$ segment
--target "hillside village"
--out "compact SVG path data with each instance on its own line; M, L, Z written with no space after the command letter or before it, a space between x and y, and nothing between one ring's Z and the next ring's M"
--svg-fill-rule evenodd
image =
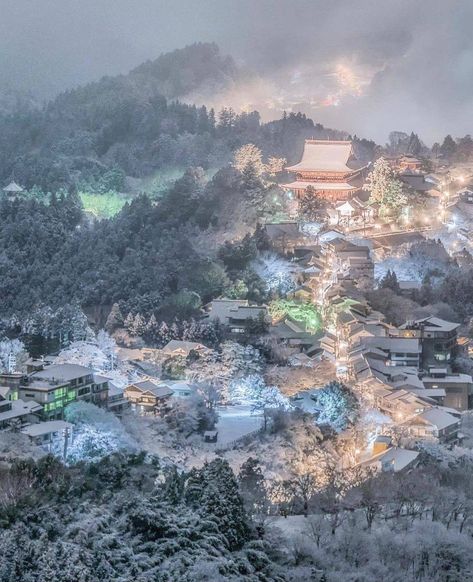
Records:
M470 240L455 221L468 219L468 206L473 200L466 170L440 164L428 174L422 169L427 163L411 155L381 158L376 164L359 162L350 141L306 140L302 161L284 171L295 180L281 183L287 197L287 218L260 227L267 246L255 268L271 289L271 302L262 304L223 296L208 303L189 330L150 321L160 346L139 338L147 326L137 315L112 322L102 334L101 349L95 340L77 341L55 356L47 354L17 364L12 354L7 371L0 375L0 427L3 432L18 432L43 451L58 451L66 460L75 438L75 425L66 419L69 404L88 402L122 418L141 418L148 430L154 421L167 423L170 433L189 425L178 445L191 451L185 458L190 467L207 455L228 454L268 438L282 413L309 415L316 425L336 427L335 450L348 434L351 448L335 453L338 467L374 467L380 471L402 471L414 466L425 442L451 447L460 446L468 436L462 429L462 421L473 406L473 384L468 331L462 322L450 321L425 307L403 319L402 309L396 324L369 299L385 289L409 306L418 297L429 269L438 268L441 247L448 260L469 256ZM337 417L326 415L317 394L333 389L332 399L337 400L337 386L355 395L359 411L353 419L339 424ZM395 215L383 195L374 202L377 175L384 173L412 202ZM3 189L9 199L21 196L22 188L13 182ZM408 262L417 275L402 279L406 266ZM412 248L422 248L420 259L412 258ZM160 452L160 446L159 437L151 446ZM365 425L366 415L371 417L369 431Z

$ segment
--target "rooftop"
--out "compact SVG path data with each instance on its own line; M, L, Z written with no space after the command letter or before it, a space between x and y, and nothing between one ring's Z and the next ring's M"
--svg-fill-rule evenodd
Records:
M423 413L419 415L419 418L423 420L429 424L433 425L439 430L441 430L458 423L460 421L452 415L437 408L433 408L423 412Z
M66 382L92 374L92 369L76 364L65 363L63 364L51 365L40 371L32 373L30 377L33 380L51 380L64 381Z
M448 332L456 330L461 325L458 323L450 322L439 318L434 316L424 318L407 322L400 327L400 329L410 329L413 327L418 327L422 326L425 330L430 331L437 331Z
M70 423L62 420L55 420L51 421L43 422L37 424L33 424L23 428L21 431L23 433L30 437L36 437L56 432L62 431L67 429L71 430L74 426Z
M171 396L173 392L166 384L162 384L158 385L153 382L149 380L144 380L142 381L136 382L130 385L136 387L144 392L149 392L159 398L160 397Z
M3 189L4 192L9 193L19 193L24 191L22 187L17 184L16 182L12 181L9 185L4 188Z
M303 154L301 160L298 164L285 168L289 171L299 172L300 171L317 171L340 172L348 173L359 169L364 166L356 160L353 151L351 141L309 140L305 141Z
M180 350L189 351L195 350L199 351L200 350L205 349L205 347L202 343L196 342L177 340L170 340L162 349L163 352L172 352L176 350Z

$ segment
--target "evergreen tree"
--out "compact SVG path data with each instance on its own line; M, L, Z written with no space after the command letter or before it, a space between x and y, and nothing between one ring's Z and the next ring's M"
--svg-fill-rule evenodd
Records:
M146 329L145 334L147 339L153 343L159 342L159 329L160 327L153 312L148 321L146 325Z
M439 150L441 154L445 159L449 160L453 159L457 150L457 145L455 141L451 135L447 135L444 140Z
M134 335L134 317L132 313L130 312L125 319L124 323L124 327L126 331L127 331L132 335Z
M133 319L133 322L131 328L130 333L135 336L140 337L144 335L146 331L146 322L143 316L139 313L137 313Z
M326 206L326 202L318 195L312 186L308 186L302 195L299 200L299 213L302 218L307 221L312 222L320 219L322 213Z
M379 284L381 288L389 288L396 293L400 293L400 289L396 273L395 271L388 270L384 277L382 277Z
M166 322L164 320L159 326L159 328L157 338L157 343L159 347L163 347L164 346L172 339L172 335L170 330Z
M379 211L381 215L392 215L396 216L407 203L407 197L404 193L402 183L394 177L393 171L386 159L381 157L373 164L373 169L368 176L366 188L370 193L370 204L379 204Z
M118 303L114 303L105 323L105 328L110 334L116 329L124 324L124 318Z

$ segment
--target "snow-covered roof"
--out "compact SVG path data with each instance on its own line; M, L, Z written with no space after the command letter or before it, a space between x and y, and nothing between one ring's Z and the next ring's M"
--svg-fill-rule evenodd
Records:
M12 181L9 185L4 188L3 189L4 192L9 193L19 193L24 191L22 187L17 184L16 182Z
M425 330L430 331L438 331L447 332L452 331L460 327L459 323L450 322L434 316L430 316L425 318L419 319L412 322L407 322L399 327L402 329L411 329L412 326L417 326L422 324Z
M355 162L353 154L352 143L348 141L310 140L306 140L304 146L304 150L301 161L297 164L287 167L287 170L296 172L301 171L351 172L362 167L362 164Z
M176 340L170 340L162 349L163 353L171 353L177 350L181 350L187 352L194 350L201 350L206 348L202 343L188 341Z
M434 426L439 430L444 429L455 424L458 424L459 420L452 415L437 408L433 408L423 412L419 417L426 422Z
M151 392L154 396L159 397L171 396L173 392L166 384L161 384L159 385L149 380L142 380L144 381L135 382L129 386L135 387L144 392Z
M48 366L43 370L31 374L32 380L40 379L44 380L45 379L49 380L53 379L61 381L68 381L92 374L92 369L76 364L64 363L66 364L55 364Z
M451 374L439 377L427 376L423 376L423 382L426 382L430 384L445 384L468 383L473 383L473 380L471 375L460 373L455 374Z
M41 405L34 401L26 401L19 399L11 402L11 407L10 409L0 413L0 422L11 420L15 418L19 418L26 415L38 412L43 409Z
M417 458L419 454L418 452L396 447L394 447L389 449L378 457L378 459L381 463L383 469L390 468L396 472L404 469L411 465Z
M54 421L41 422L37 424L30 425L21 429L21 432L32 438L68 429L72 429L74 427L71 423L61 420L52 420Z

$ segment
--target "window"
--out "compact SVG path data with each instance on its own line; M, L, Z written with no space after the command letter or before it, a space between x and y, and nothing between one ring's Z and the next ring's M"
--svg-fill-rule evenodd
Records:
M66 389L67 388L64 387L54 390L54 398L57 399L64 397L66 394Z

